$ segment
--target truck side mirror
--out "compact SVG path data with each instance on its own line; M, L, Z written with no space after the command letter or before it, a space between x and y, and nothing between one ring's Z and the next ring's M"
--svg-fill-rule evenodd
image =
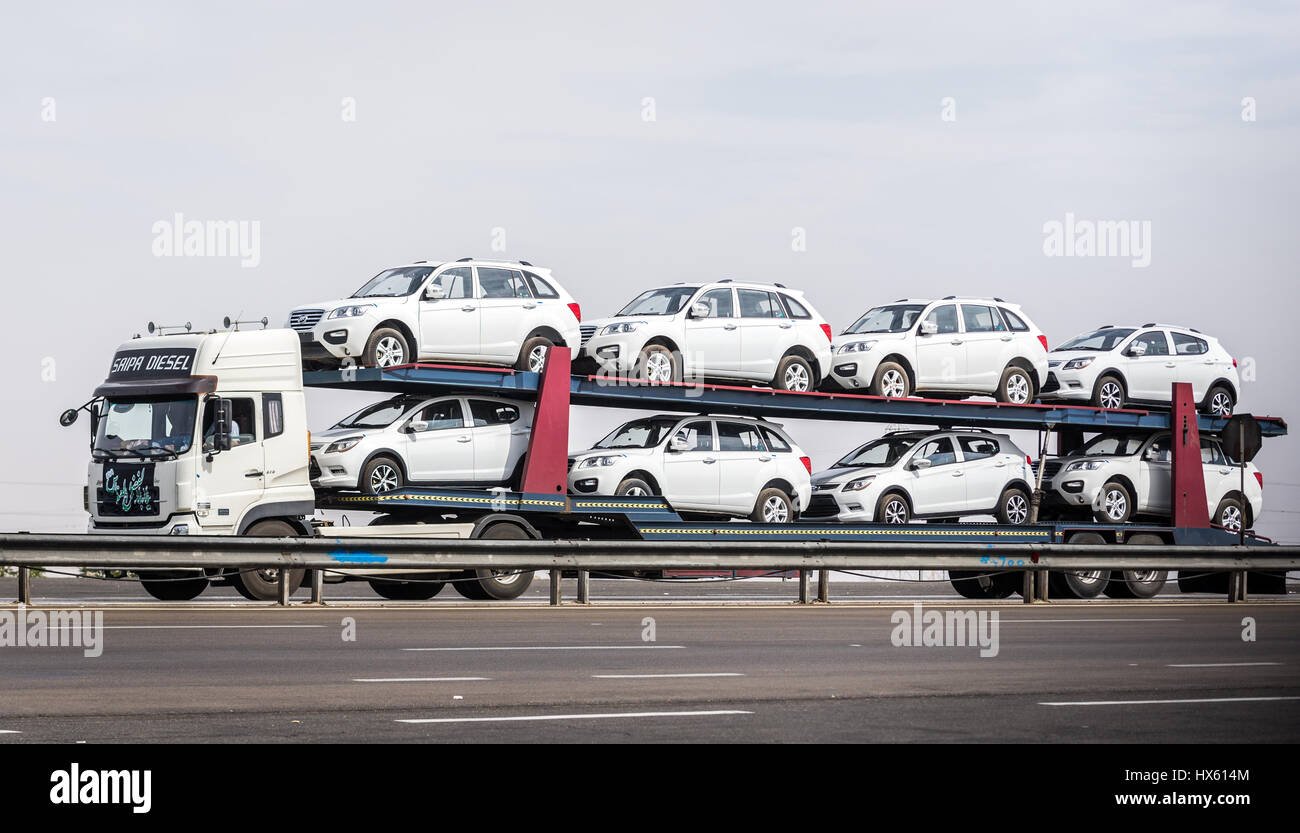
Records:
M59 419L60 426L67 427L72 425L78 420L79 414L79 409L68 409L62 413Z
M216 452L229 451L232 446L232 428L233 418L231 401L227 399L219 399L215 401L213 447Z
M931 319L926 319L921 322L920 329L920 334L926 336L934 335L938 333L938 323Z
M435 284L431 284L426 289L424 293L424 299L430 301L435 301L444 299L446 295L445 289L441 285Z

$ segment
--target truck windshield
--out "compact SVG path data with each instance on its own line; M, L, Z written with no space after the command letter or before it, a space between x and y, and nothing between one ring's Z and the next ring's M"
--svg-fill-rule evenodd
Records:
M178 455L187 452L191 446L196 425L197 397L110 398L104 402L92 452L97 457L161 457Z
M672 286L648 291L637 297L616 315L621 316L674 315L682 310L687 301L699 287L691 286Z
M596 444L595 448L604 449L635 448L652 448L664 441L680 420L672 417L666 418L648 418L630 422L620 427Z
M890 437L876 440L858 448L833 465L834 468L888 467L894 465L917 441L919 437Z
M369 406L347 417L335 424L333 428L376 429L388 427L405 413L423 400L419 398L401 396Z
M916 304L883 306L871 309L846 330L844 334L897 333L905 332L911 328L924 308L924 305Z
M434 270L433 266L391 268L375 276L353 295L354 298L380 297L402 297L410 295L418 289Z

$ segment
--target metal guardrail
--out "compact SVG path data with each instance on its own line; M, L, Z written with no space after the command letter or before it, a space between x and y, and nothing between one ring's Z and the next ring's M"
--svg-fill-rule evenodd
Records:
M645 570L795 570L801 573L801 596L806 597L808 572L821 571L819 599L826 600L828 570L900 569L1026 572L1026 601L1046 600L1046 570L1174 570L1225 571L1234 575L1229 598L1244 597L1244 580L1236 587L1246 570L1300 571L1300 546L1105 545L866 542L703 542L472 540L437 539L279 538L123 535L57 535L0 533L0 566L35 568L70 564L105 569L289 568L314 570L313 601L319 601L321 571L360 568L395 570L551 570L553 603L558 603L559 574L565 570L579 572L579 599L586 601L588 573ZM27 601L27 568L20 573L20 601ZM282 582L281 602L288 603L288 593Z

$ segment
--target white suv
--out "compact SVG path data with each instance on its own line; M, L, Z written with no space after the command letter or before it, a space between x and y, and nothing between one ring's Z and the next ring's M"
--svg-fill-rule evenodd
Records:
M479 261L466 258L453 263L433 264L422 262L387 269L375 276L351 297L299 307L290 314L288 326L299 332L306 364L336 364L349 359L365 367L389 367L423 360L467 362L509 366L537 372L544 366L546 350L553 344L577 349L580 342L580 307L548 271L524 262Z
M950 296L940 300L903 300L869 310L835 341L833 380L841 387L887 397L905 397L915 393L948 396L992 395L1002 402L1030 404L1048 377L1047 339L1018 306L996 299L969 299Z
M321 490L358 490L366 494L378 494L413 485L485 487L518 485L531 430L533 406L527 403L477 396L428 397L403 395L367 407L340 421L328 431L312 435L310 469L313 486Z
M893 432L857 448L827 470L813 477L813 498L805 515L807 519L832 519L845 522L905 523L914 518L958 518L975 515L995 515L1000 523L1018 525L1028 522L1032 478L1028 456L1005 435L969 430Z
M587 451L570 455L568 486L571 493L638 496L663 495L675 509L683 512L748 517L755 522L780 523L793 521L809 503L811 461L777 425L763 421L734 417L663 415L635 420L619 427Z
M1067 456L1046 461L1044 474L1045 510L1050 514L1067 514L1072 510L1090 511L1100 523L1125 523L1137 516L1167 517L1171 514L1172 460L1168 432L1159 434L1121 433L1100 435ZM1208 509L1215 524L1234 530L1240 529L1243 520L1249 529L1262 511L1263 476L1253 464L1247 464L1244 501L1241 489L1241 468L1229 461L1217 439L1201 437L1201 450Z
M726 280L703 284L681 284L644 291L614 317L582 325L583 354L601 373L621 377L634 376L656 384L690 379L738 380L790 391L813 391L830 371L832 328L801 294L779 284L767 285Z
M1105 408L1122 408L1128 403L1170 403L1173 382L1191 382L1194 397L1203 411L1221 417L1230 417L1237 402L1240 381L1235 360L1216 340L1193 329L1148 323L1140 327L1108 325L1075 337L1052 351L1049 362L1050 372L1042 393L1043 400L1079 401Z

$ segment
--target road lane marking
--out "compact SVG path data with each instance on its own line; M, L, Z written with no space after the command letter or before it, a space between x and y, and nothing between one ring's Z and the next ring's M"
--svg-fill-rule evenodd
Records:
M0 734L19 734L22 733L18 730L0 730Z
M1182 622L1181 618L1074 618L1072 619L1001 619L1001 624L1016 623L1033 623L1037 624L1060 623L1138 623L1161 622Z
M577 651L594 650L627 650L650 649L681 649L685 647L680 645L601 645L599 646L498 646L462 647L403 648L402 651L428 652L461 652L484 651L556 651L573 650Z
M1052 706L1102 706L1125 705L1170 704L1230 703L1235 702L1268 702L1300 700L1300 696L1276 696L1270 697L1212 698L1178 699L1095 701L1050 702L1040 702L1039 705Z
M143 630L183 630L226 629L319 629L333 626L318 624L273 624L269 625L209 624L201 625L105 625L104 629Z
M472 676L466 677L405 677L383 678L354 678L352 682L369 683L394 683L417 682L458 682L481 681L489 681L491 678Z
M1284 663L1278 662L1236 662L1234 663L1196 663L1170 664L1166 667L1175 668L1222 668L1245 667L1268 666L1279 666Z
M710 710L706 711L647 712L541 715L459 718L399 719L394 722L410 724L435 724L549 721L586 720L632 718L685 717L698 717L750 715L754 712L737 710Z
M732 672L712 672L710 673L686 673L634 674L598 674L592 675L592 679L649 679L672 678L708 678L731 677L744 677L744 673Z

